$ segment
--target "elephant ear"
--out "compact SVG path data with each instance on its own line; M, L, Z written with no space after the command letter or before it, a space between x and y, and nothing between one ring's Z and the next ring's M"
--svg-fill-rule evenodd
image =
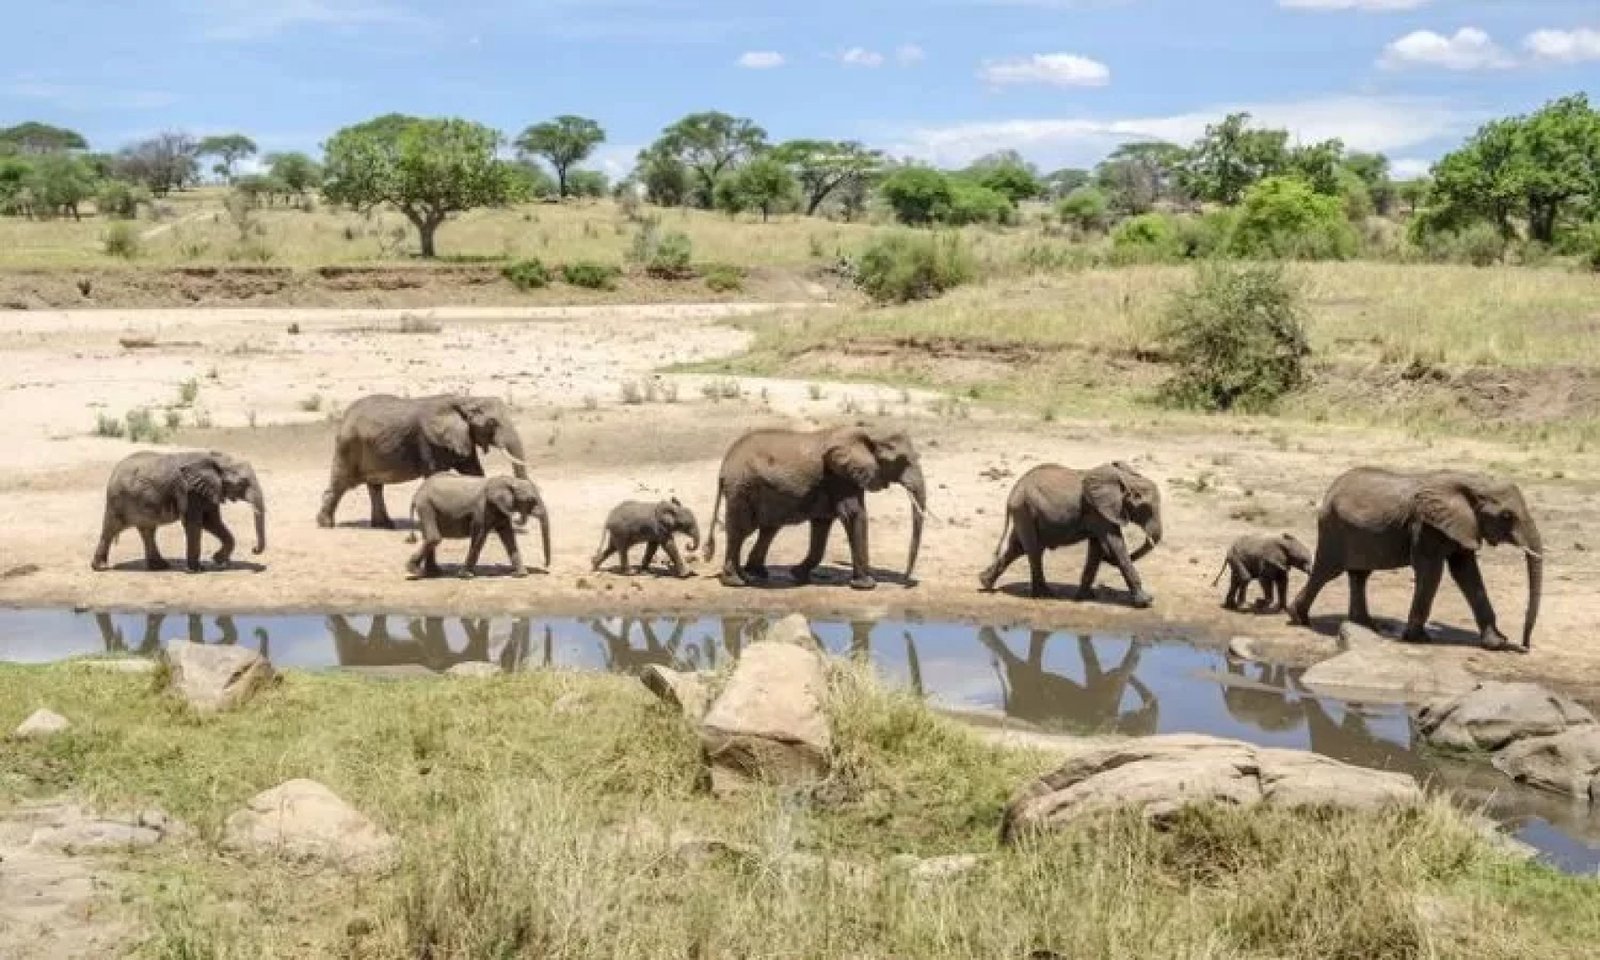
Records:
M1083 494L1086 504L1106 520L1119 526L1126 522L1126 489L1120 469L1114 463L1093 468L1085 475L1083 483Z
M178 470L178 478L181 495L186 502L196 500L215 505L221 503L224 492L224 483L220 470L214 461L208 458L201 458L183 464Z
M1423 523L1437 530L1464 549L1475 550L1480 546L1481 536L1475 510L1463 491L1458 486L1444 482L1431 482L1423 485L1415 495L1417 514Z
M459 460L470 460L474 454L468 422L454 405L442 407L426 417L421 426L425 438L433 446L448 450Z
M516 510L516 498L515 493L510 484L502 482L491 482L487 487L485 494L486 500L504 515L509 516Z
M859 487L870 490L880 489L882 485L879 479L879 466L870 437L866 431L861 429L852 429L841 433L828 446L824 455L826 465L830 472L843 476Z
M1286 546L1282 542L1272 544L1262 552L1261 558L1264 567L1276 573L1286 572L1289 568L1289 558Z

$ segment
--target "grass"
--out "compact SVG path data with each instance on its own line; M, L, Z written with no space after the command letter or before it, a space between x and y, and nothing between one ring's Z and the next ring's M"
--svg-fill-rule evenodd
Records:
M1014 786L1051 765L1043 755L995 749L903 694L886 692L859 668L836 668L831 683L835 776L811 797L766 793L724 804L699 791L694 734L628 678L540 671L483 682L392 681L293 673L241 712L202 721L153 692L151 678L56 667L0 666L0 727L46 703L74 720L74 729L50 741L0 741L0 803L73 791L102 806L157 804L199 828L195 841L131 858L124 901L149 930L139 957L887 957L1500 958L1585 955L1600 934L1600 884L1505 860L1443 803L1410 813L1376 816L1195 810L1161 832L1129 816L1110 817L1010 851L996 847L1000 810ZM298 775L320 780L402 839L403 864L392 876L357 880L215 851L220 821L257 791ZM989 859L961 879L922 888L885 866L897 854L980 853ZM641 820L743 845L748 854L679 861L664 838L618 829ZM860 885L794 857L877 867ZM576 696L577 713L558 713L556 702Z

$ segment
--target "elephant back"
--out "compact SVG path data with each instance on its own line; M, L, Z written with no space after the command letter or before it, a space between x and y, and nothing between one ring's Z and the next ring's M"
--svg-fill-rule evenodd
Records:
M1027 503L1037 507L1076 508L1082 497L1083 472L1056 464L1044 464L1032 468L1021 477L1014 486L1008 502L1010 509L1017 510Z

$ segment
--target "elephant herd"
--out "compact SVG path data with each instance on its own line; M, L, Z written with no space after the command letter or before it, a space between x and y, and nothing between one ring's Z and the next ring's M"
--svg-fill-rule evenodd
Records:
M1243 538L1232 546L1222 566L1231 576L1225 607L1238 609L1252 580L1263 585L1266 609L1285 610L1289 568L1305 570L1309 580L1287 608L1292 623L1306 624L1318 593L1341 574L1349 578L1349 619L1370 625L1365 588L1370 572L1411 567L1417 580L1402 639L1421 640L1445 568L1469 602L1484 647L1500 649L1510 645L1497 626L1475 555L1482 543L1515 545L1526 555L1528 593L1521 648L1529 649L1542 593L1542 541L1517 485L1480 474L1445 471L1406 474L1362 466L1345 473L1330 486L1319 511L1315 551L1290 535ZM505 404L497 399L454 395L413 398L369 396L349 406L337 430L331 475L316 521L331 528L341 496L358 485L368 488L372 527L393 529L382 487L422 479L411 508L422 545L405 565L414 576L438 575L437 549L444 538L469 540L463 575L471 575L491 532L503 543L514 575L526 575L515 532L531 518L540 522L545 567L551 561L549 508L527 474L522 443ZM905 433L854 425L814 431L767 429L748 432L727 449L718 476L703 558L711 560L720 516L728 542L719 579L732 588L768 580L768 550L782 527L809 524L810 546L791 576L805 584L821 562L834 523L843 526L851 556L851 587L873 589L866 493L903 486L913 507L905 582L911 585L927 515L927 484L916 448ZM1102 561L1117 567L1137 608L1153 603L1135 564L1163 541L1161 495L1156 484L1119 460L1086 470L1044 464L1021 476L1010 493L995 558L978 579L989 592L1015 560L1027 556L1032 596L1048 596L1044 552L1084 542L1087 550L1076 599L1092 598ZM265 548L265 498L250 464L215 451L167 454L135 453L116 465L107 486L104 524L92 567L106 570L112 541L129 526L139 530L150 569L166 569L155 540L156 527L181 521L185 533L187 570L199 571L202 531L221 542L212 561L227 564L235 541L220 516L222 502L245 501L255 512L257 554ZM608 515L591 568L617 555L626 574L630 549L644 545L643 570L660 551L676 576L688 575L674 537L685 535L690 553L703 547L695 515L675 498L654 503L628 501ZM512 462L513 476L486 477L479 455L493 447ZM1123 528L1138 528L1145 541L1130 552Z

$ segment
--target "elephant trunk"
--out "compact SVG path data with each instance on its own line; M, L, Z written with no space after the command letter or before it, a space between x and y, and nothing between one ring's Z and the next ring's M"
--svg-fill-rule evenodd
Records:
M900 482L909 495L912 506L912 529L905 578L909 584L912 578L918 558L923 533L926 510L926 484L919 465L914 463L901 477Z
M1146 538L1145 542L1130 555L1130 561L1137 562L1147 555L1161 542L1163 532L1160 514L1153 514L1141 526Z
M256 539L253 553L260 554L266 549L266 511L263 492L258 482L252 480L249 491L246 496L246 500L253 510Z
M701 534L698 524L696 520L691 519L687 525L685 531L690 541L687 546L687 553L692 555L699 549L701 541Z
M1522 643L1525 650L1531 650L1531 638L1537 619L1542 598L1543 578L1543 551L1542 540L1537 528L1530 520L1526 523L1520 545L1525 552L1528 587L1528 594Z
M548 511L541 505L533 513L534 518L539 521L541 533L541 543L544 569L548 571L550 567L552 554L551 545L550 525Z
M527 479L527 470L524 449L520 436L513 426L507 424L500 424L497 429L494 443L504 451L512 463L514 476L520 479Z

